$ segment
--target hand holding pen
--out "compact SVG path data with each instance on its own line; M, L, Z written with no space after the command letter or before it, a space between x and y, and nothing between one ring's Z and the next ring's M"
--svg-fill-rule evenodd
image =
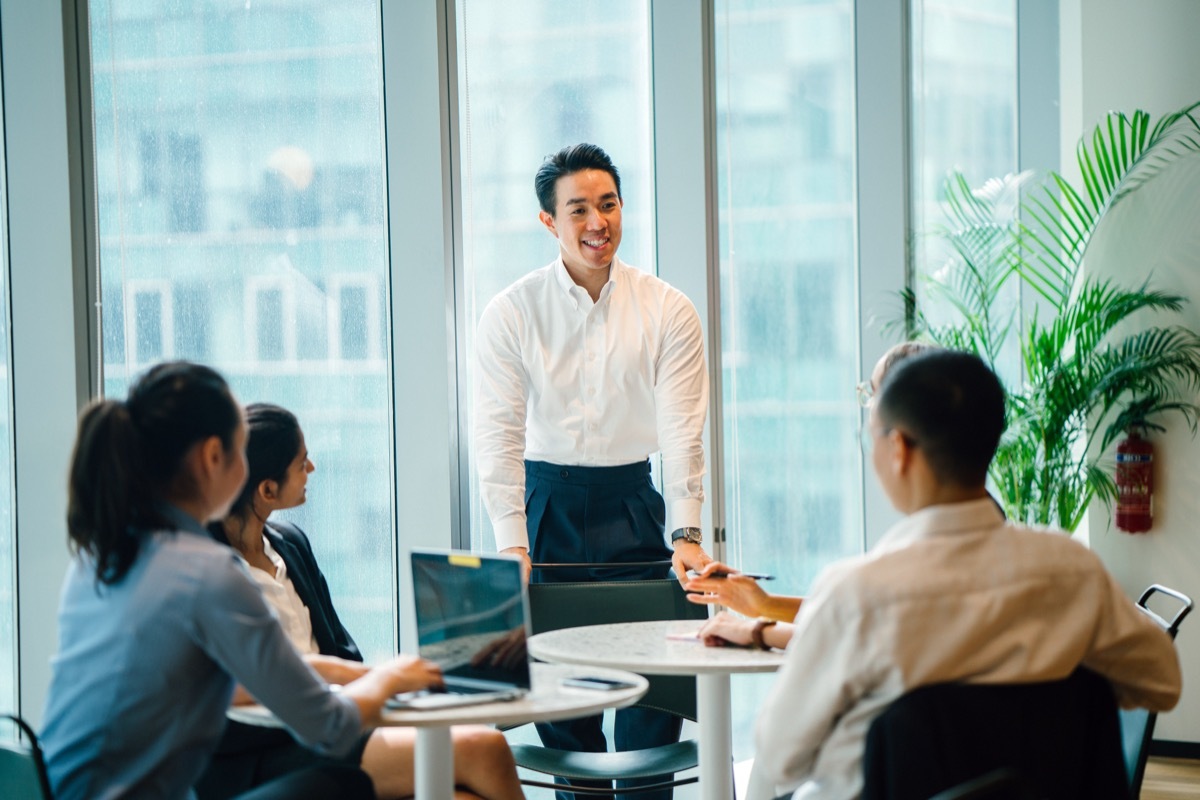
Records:
M773 576L740 572L721 562L712 562L688 581L685 586L689 602L701 604L718 604L750 617L764 616L790 622L798 610L802 599L769 594L757 584L761 580L772 580Z
M718 579L732 576L750 579L756 581L765 581L774 580L775 576L767 574L761 573L741 571L730 571L728 572L723 571L719 572L714 572L706 577L718 578ZM700 574L693 571L688 574L693 577L700 577Z

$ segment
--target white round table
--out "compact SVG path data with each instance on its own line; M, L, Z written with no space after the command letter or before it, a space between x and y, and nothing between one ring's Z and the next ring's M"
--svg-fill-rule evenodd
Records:
M680 640L673 637L695 633L704 622L692 620L637 622L568 628L538 634L527 640L530 654L542 661L626 670L653 675L695 675L697 679L697 708L699 731L700 792L702 800L729 800L733 790L731 727L730 674L775 672L784 661L783 651L765 651L735 647L706 647L698 640Z
M531 668L531 692L515 700L445 708L416 710L410 709L384 710L380 726L408 726L417 728L415 763L415 795L418 800L451 800L454 792L451 726L470 724L517 724L568 719L599 713L608 708L620 708L633 704L647 692L648 684L642 676L620 670L587 668L562 664L532 663ZM280 723L273 713L260 705L232 706L227 713L228 718L248 724L279 727ZM634 687L603 691L563 686L563 678L594 675L632 683Z

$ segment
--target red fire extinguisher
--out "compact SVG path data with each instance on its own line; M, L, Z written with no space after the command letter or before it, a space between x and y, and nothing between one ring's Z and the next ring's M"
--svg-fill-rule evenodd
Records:
M1116 525L1119 530L1132 533L1146 532L1151 528L1153 513L1153 481L1152 477L1154 453L1152 444L1143 438L1137 426L1127 430L1127 437L1118 444L1116 458L1116 481L1117 492Z

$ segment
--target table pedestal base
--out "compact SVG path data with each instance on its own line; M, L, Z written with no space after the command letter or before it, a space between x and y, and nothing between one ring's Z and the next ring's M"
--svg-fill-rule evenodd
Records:
M727 673L702 673L697 676L697 705L699 728L699 784L701 800L727 800L733 796L730 677Z
M415 750L415 797L433 800L452 800L454 794L453 771L453 751L450 727L422 727L417 729L417 744Z

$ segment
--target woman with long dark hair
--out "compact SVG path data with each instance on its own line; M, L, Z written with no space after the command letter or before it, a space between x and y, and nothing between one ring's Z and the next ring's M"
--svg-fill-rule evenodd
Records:
M440 684L440 671L430 662L402 657L367 671L336 694L298 657L238 555L212 539L203 525L224 516L245 482L245 428L240 410L221 375L206 367L181 361L154 366L131 386L127 400L94 401L81 415L69 476L68 530L74 555L63 588L59 619L59 648L54 660L43 738L52 789L59 800L121 798L188 798L220 736L236 681L273 711L294 734L319 752L338 757L352 748L391 694ZM251 797L372 797L370 781L360 770L328 762L255 791Z
M295 647L318 673L334 684L356 679L366 669L355 641L340 620L308 538L298 526L274 518L273 513L305 504L308 479L315 469L297 417L278 405L258 403L246 406L248 480L224 520L208 526L215 539L228 543L242 556ZM223 800L266 777L282 774L312 761L313 753L282 732L230 722L210 766L197 787L200 800ZM513 800L523 797L512 756L502 733L483 726L453 728L455 783L461 792L493 800ZM410 728L379 728L363 738L345 759L361 766L371 778L380 800L412 796L415 787L414 762L415 731Z

